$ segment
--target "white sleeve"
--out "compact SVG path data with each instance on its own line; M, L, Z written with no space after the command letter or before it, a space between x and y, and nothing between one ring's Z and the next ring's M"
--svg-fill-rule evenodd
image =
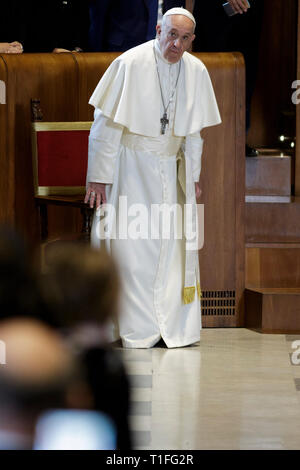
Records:
M201 163L203 144L203 140L199 132L187 135L185 139L185 154L186 158L188 158L192 161L192 165L193 181L195 182L199 182L200 175L201 171Z
M113 183L115 163L120 147L120 143L124 127L115 123L110 119L104 116L100 109L95 109L94 116L94 121L90 131L89 140L88 159L87 182L96 182L109 184Z

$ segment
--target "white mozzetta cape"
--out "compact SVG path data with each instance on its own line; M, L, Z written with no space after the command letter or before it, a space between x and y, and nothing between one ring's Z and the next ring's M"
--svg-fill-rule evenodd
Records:
M89 103L102 111L105 116L111 119L116 123L124 126L132 133L150 137L160 137L161 126L160 122L161 116L161 110L155 97L160 96L160 91L153 48L154 41L151 40L124 53L114 60L103 76L90 99ZM182 57L182 64L177 89L177 94L174 124L174 136L183 137L195 133L206 127L219 124L221 121L214 93L209 75L205 66L201 61L185 51Z

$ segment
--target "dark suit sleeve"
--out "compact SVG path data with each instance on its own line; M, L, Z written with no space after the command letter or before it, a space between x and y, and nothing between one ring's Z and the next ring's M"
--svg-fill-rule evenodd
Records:
M56 47L56 39L60 32L60 27L59 16L57 13L57 2L52 0L44 0L41 2L38 0L30 0L25 4L27 5L26 24L26 35L24 49L25 52L51 52Z
M0 42L8 42L19 41L24 45L26 35L27 23L26 19L27 13L27 7L24 2L19 3L15 0L10 0L10 2L5 2L1 5L0 24Z
M70 50L74 50L76 46L87 52L90 50L89 43L89 29L90 25L89 8L86 0L81 0L80 2L74 3L74 11L72 16L74 20L73 28L70 37L71 43L69 47Z
M89 37L90 49L93 51L104 51L105 34L106 30L105 27L107 15L111 2L111 0L90 0L90 22Z
M172 8L179 7L184 7L185 9L185 0L164 0L163 3L163 14L167 11ZM207 0L209 1L211 0Z
M54 10L55 4L52 6L56 19L56 35L53 31L53 38L55 38L55 42L54 47L59 48L63 48L69 50L73 50L77 47L85 51L89 51L89 42L88 38L89 30L89 7L86 0L70 0L65 4L62 0L58 0L56 4L56 10Z

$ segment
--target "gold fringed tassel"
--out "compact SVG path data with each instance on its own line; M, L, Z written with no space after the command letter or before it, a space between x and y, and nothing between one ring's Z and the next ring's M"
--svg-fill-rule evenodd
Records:
M200 283L197 283L197 291L199 300L201 297L202 299L202 293L200 285Z
M184 288L183 296L184 304L188 304L193 302L195 298L195 288L194 286L192 287L184 287Z

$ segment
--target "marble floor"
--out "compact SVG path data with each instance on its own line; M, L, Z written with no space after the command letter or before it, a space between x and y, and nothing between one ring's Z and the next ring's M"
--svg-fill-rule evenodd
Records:
M120 349L131 382L131 406L130 419L135 449L175 450L204 449L300 449L300 336L274 335L266 335L245 329L204 329L201 333L201 341L193 346L175 349L168 349L164 347L155 347L151 349Z

